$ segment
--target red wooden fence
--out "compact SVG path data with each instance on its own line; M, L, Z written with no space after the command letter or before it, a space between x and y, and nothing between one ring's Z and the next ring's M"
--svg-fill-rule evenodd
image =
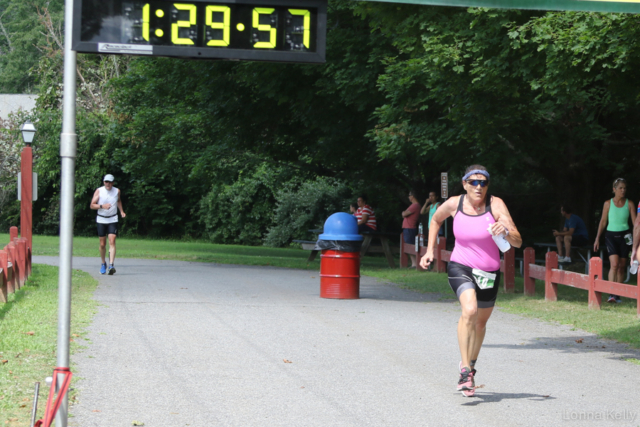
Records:
M588 291L588 304L590 309L601 309L602 292L637 300L637 315L640 319L640 275L639 273L637 286L603 280L602 258L594 257L589 260L589 275L558 269L558 257L556 252L547 252L544 266L535 264L535 252L533 248L525 248L523 273L524 279L524 294L528 296L535 296L535 280L542 280L545 284L545 301L557 301L558 284L586 290ZM515 253L513 247L504 254L504 258L501 262L501 270L504 274L504 292L514 292L515 272ZM450 261L451 252L446 250L446 240L440 236L434 254L435 272L446 272L446 262ZM407 255L416 253L414 244L406 244L400 235L400 261L401 267L408 267ZM426 247L419 247L418 261L426 252ZM418 264L417 270L422 270Z
M31 264L32 251L26 238L18 238L17 227L11 227L10 232L10 241L0 252L0 303L6 303L8 300L8 294L16 292L25 285L26 281L31 274L32 267Z
M588 291L588 305L590 309L601 309L602 293L614 294L623 297L636 300L637 310L637 315L640 319L640 300L639 296L640 282L640 273L637 286L603 280L603 266L601 258L593 257L589 260L589 275L572 272L557 269L558 265L558 257L556 252L547 252L545 260L545 266L538 266L533 264L533 249L527 248L525 252L525 264L524 268L525 284L525 294L530 295L534 294L535 279L545 280L545 301L557 301L558 284L586 290Z

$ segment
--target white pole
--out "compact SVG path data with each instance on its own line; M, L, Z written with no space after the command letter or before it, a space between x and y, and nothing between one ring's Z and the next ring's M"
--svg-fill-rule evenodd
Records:
M61 170L60 232L59 295L59 307L57 357L57 367L69 368L69 350L70 328L72 255L73 239L73 221L75 182L74 177L77 146L77 136L75 132L76 112L76 52L72 51L73 19L74 0L65 0L65 24L63 108L63 124L60 142ZM68 415L68 396L65 397L56 415L56 427L67 427ZM59 376L58 384L62 383L63 376Z

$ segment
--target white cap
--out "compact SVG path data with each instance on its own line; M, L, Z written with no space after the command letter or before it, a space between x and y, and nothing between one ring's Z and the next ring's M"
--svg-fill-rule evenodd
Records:
M103 181L109 181L113 182L114 180L114 176L110 174L108 174L104 176Z

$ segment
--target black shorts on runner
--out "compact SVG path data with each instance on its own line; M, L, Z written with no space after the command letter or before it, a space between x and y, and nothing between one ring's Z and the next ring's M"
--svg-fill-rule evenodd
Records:
M480 289L477 284L472 272L473 268L454 262L449 262L448 267L448 278L451 288L459 299L461 294L468 289L475 289L476 293L477 303L478 308L489 308L494 306L497 296L499 288L501 274L499 270L490 272L497 275L492 289Z
M629 230L616 232L610 231L605 231L605 242L609 256L614 255L618 255L622 259L628 259L631 246L626 243L624 236L632 232Z
M117 227L118 223L108 223L110 224L97 223L97 228L98 236L101 237L105 237L109 234L117 235Z

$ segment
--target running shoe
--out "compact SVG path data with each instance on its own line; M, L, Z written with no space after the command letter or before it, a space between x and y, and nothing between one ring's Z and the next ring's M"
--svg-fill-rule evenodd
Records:
M474 369L472 369L469 374L471 378L473 388L474 386L475 388L475 381L474 376L475 378L476 370ZM463 368L461 360L459 363L459 371L462 372Z
M107 270L107 265L106 263L102 263L100 269L100 274L106 274Z
M621 297L617 296L615 298L615 302L619 304L622 302L621 299Z
M113 264L110 264L108 274L111 275L115 274L116 272L116 270Z
M607 301L609 303L616 303L616 297L614 295L610 295Z
M457 388L458 391L462 391L464 396L465 395L464 391L474 391L473 384L473 376L469 368L465 367L460 370L460 377Z

